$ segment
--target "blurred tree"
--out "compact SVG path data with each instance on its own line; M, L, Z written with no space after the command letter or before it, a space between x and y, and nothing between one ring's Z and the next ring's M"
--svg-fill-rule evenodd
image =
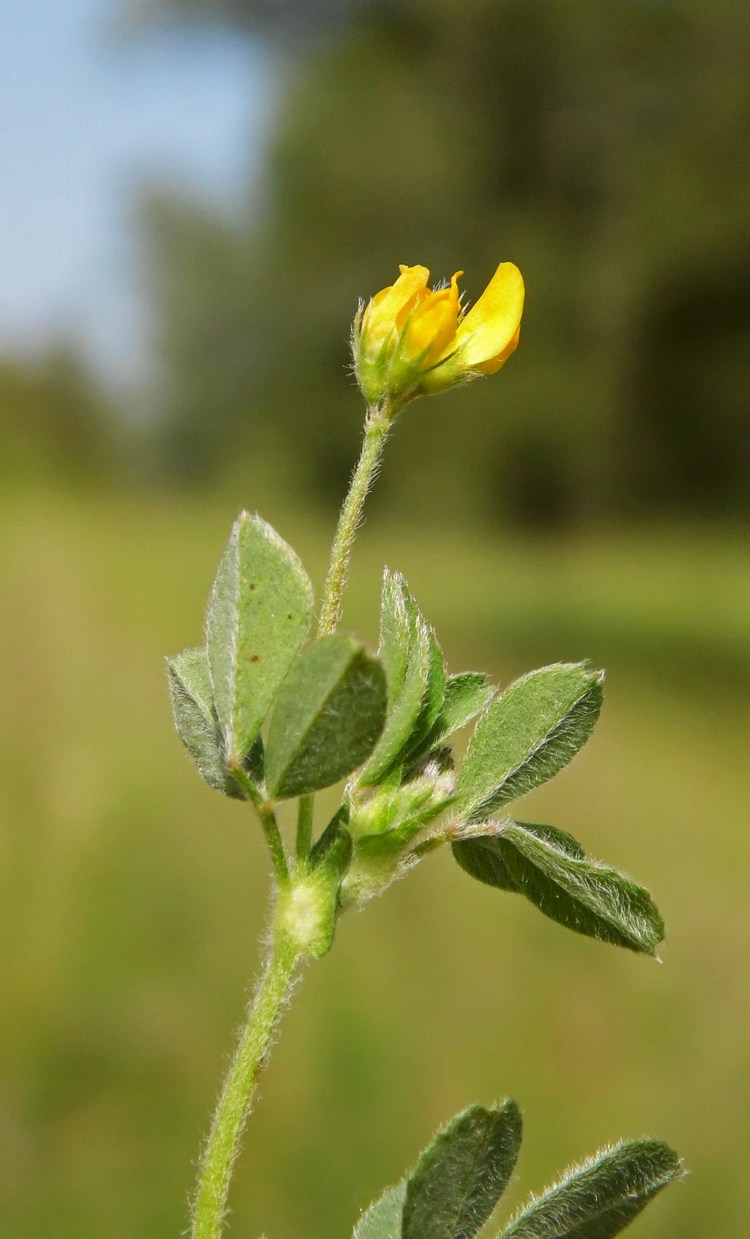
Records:
M745 8L727 0L618 0L604 7L589 0L463 0L459 22L453 0L224 0L160 0L160 11L220 19L282 40L315 17L328 37L295 45L271 149L261 211L256 203L231 223L189 203L161 202L150 206L151 269L165 363L163 391L173 459L191 477L224 465L228 446L277 443L312 463L320 494L338 498L357 434L357 406L340 375L349 362L343 329L358 298L391 281L398 261L429 263L440 278L463 266L475 297L499 260L513 258L524 271L529 291L523 351L501 378L471 395L472 435L466 435L461 395L429 412L429 437L416 406L401 431L410 444L389 462L388 482L425 502L439 483L448 503L470 493L481 511L541 527L624 511L669 507L745 511L750 432L741 407L749 378L746 222L750 167L743 155L750 132L746 66L750 59L750 25Z
M750 251L737 254L732 264L714 268L697 261L691 270L674 275L649 305L640 326L641 336L632 373L634 390L632 434L638 434L647 449L638 492L651 506L681 508L687 512L750 515L750 429L748 425L748 392L750 388Z
M111 476L123 442L123 432L117 425L112 406L89 371L78 350L73 345L59 344L34 359L0 358L0 472L6 484L18 477L26 480L40 474L46 481L55 476L78 485L97 483Z
M263 369L262 336L258 328L261 305L255 294L260 292L253 234L236 228L195 202L154 194L145 203L143 216L148 243L147 260L152 290L159 308L156 344L165 367L161 434L166 451L162 465L168 477L190 483L237 450L258 449L257 433L263 426L262 419L250 417L251 401L258 393L258 378Z
M153 20L163 16L169 20L179 19L228 25L240 31L257 34L259 30L282 42L299 37L304 32L305 36L312 30L317 33L330 27L335 28L354 11L367 5L368 0L316 0L308 5L302 0L137 0L130 8L131 14Z

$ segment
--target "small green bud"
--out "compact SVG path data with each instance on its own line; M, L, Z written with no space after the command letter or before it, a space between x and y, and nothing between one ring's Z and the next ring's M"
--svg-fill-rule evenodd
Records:
M453 802L454 773L430 762L421 776L398 788L380 789L365 803L353 808L349 825L354 845L353 859L341 887L341 905L363 902L382 892L396 877L401 876L417 862L408 853L408 848L418 834Z
M434 784L430 778L422 777L404 786L394 789L378 789L372 797L353 811L349 827L356 844L356 839L373 835L380 835L401 827L416 815L433 798Z

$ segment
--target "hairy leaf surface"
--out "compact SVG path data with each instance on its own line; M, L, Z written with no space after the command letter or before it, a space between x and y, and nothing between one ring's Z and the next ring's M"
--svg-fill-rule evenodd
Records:
M353 1239L402 1239L402 1213L406 1187L405 1182L387 1190L379 1200L372 1204L360 1220L354 1231Z
M245 798L245 793L226 769L222 758L221 739L212 700L207 654L204 648L193 648L166 659L169 688L176 730L200 775L209 786L233 798Z
M584 664L557 664L530 673L516 681L490 704L476 726L457 785L458 810L470 821L480 821L501 806L548 780L572 759L589 737L601 709L603 672L589 670Z
M421 1156L414 1173L409 1177L403 1213L402 1239L471 1239L490 1217L513 1172L521 1145L522 1123L520 1111L515 1102L507 1101L500 1107L490 1110L476 1104L453 1119Z
M611 1239L622 1231L660 1191L682 1174L680 1160L669 1146L657 1140L639 1140L622 1143L569 1170L561 1181L523 1209L497 1239Z
M379 782L398 761L408 746L417 726L430 689L431 672L437 677L432 633L416 606L401 575L385 571L381 603L381 634L379 652L386 674L388 697L386 721L379 741L366 766L360 781L363 786L372 786Z
M547 916L574 931L639 952L652 954L664 935L663 922L648 892L622 873L587 857L578 843L567 833L548 826L508 821L494 825L491 833L457 840L452 846L455 859L470 875L487 884L524 895Z
M383 728L386 705L386 684L382 666L351 639L340 636L329 636L315 643L302 654L292 668L278 696L269 727L266 751L266 779L268 792L272 797L285 798L306 794L329 786L358 768L369 756Z
M220 562L207 608L206 631L212 694L223 738L227 764L238 763L250 748L307 633L312 616L313 600L311 584L296 554L263 519L243 512L234 524L231 536Z

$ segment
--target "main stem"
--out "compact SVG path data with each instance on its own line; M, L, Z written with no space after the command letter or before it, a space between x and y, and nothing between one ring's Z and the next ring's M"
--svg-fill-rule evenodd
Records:
M342 507L332 547L329 567L325 585L318 627L318 637L324 637L334 632L340 620L342 605L342 597L348 574L349 562L365 499L377 474L386 438L392 422L395 410L391 408L382 407L371 409L368 414L360 457L353 475L349 491Z
M191 1239L218 1239L222 1233L232 1172L246 1121L250 1112L259 1077L269 1053L277 1023L291 992L300 958L297 948L286 933L274 924L271 949L249 1007L247 1024L243 1030L219 1100L201 1161L193 1208Z
M220 1239L225 1220L231 1176L260 1075L269 1053L278 1021L288 999L303 952L284 929L274 919L269 937L270 951L248 1010L248 1021L243 1030L217 1106L201 1160L193 1207L191 1239ZM366 497L376 476L385 443L396 409L386 405L369 409L361 453L341 513L333 543L318 627L319 638L332 634L338 625L351 554ZM289 888L290 874L273 809L263 801L256 786L238 770L234 775L244 786L259 813L274 862L278 892ZM297 860L303 863L310 850L312 823L312 795L301 801L297 843Z

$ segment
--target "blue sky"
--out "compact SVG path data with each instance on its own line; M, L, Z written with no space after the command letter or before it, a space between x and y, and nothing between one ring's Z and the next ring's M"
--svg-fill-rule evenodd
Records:
M144 309L135 267L136 240L132 226L138 186L150 180L190 186L220 204L230 205L256 173L272 106L272 65L262 49L204 29L198 37L183 33L126 34L116 25L124 0L4 0L0 5L0 353L12 349L32 350L52 334L62 332L84 339L90 354L102 369L125 379L138 374L146 365Z

